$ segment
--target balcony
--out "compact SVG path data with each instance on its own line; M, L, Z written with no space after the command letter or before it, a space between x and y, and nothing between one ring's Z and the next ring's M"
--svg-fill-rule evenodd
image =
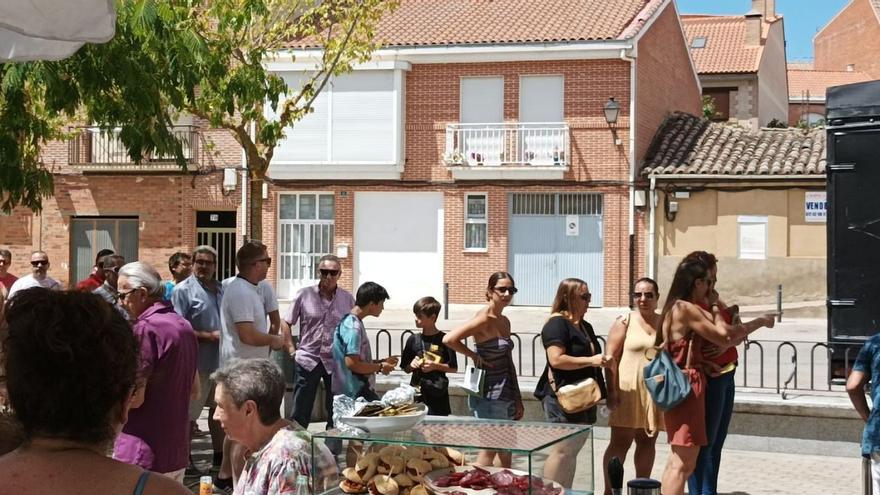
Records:
M562 179L568 168L570 153L569 126L564 123L519 123L447 124L446 129L446 141L444 161L455 179Z
M129 156L128 151L119 136L119 130L104 130L96 126L71 127L74 137L68 142L68 163L75 168L87 172L127 172L131 171L144 172L172 172L182 170L176 162L174 155L145 155L140 163L136 163ZM188 126L174 126L171 131L181 143L188 170L194 170L198 162L200 138L198 127Z

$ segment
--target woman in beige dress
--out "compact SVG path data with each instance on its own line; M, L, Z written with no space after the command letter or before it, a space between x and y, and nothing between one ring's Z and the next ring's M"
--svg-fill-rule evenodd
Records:
M643 377L643 368L648 362L645 351L654 346L656 329L660 324L660 315L656 312L659 296L658 285L650 277L637 280L632 294L637 310L616 320L609 332L607 352L615 358L612 365L606 369L608 393L607 403L612 412L608 422L611 427L611 437L603 459L603 470L605 478L605 495L612 495L606 466L613 457L618 457L623 462L632 443L636 444L634 461L637 478L650 477L655 457L656 432L663 427L662 412L658 409L648 393Z

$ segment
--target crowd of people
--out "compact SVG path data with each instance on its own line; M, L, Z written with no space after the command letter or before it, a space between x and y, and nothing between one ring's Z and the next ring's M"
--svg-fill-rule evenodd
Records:
M444 334L435 326L442 305L431 296L417 300L412 309L419 332L408 337L401 356L375 360L363 319L380 316L390 295L379 283L365 282L353 295L338 285L343 263L333 254L320 258L317 268L319 284L299 290L282 317L272 286L265 280L272 261L265 245L251 240L236 252L237 276L221 281L216 280L217 251L200 245L191 253L175 253L168 262L173 282L164 282L155 268L144 262L128 262L113 252L100 252L90 276L66 292L48 274L49 256L40 250L31 254L32 274L17 279L8 272L12 254L0 249L0 299L6 299L2 359L8 390L6 395L17 425L17 438L0 423L0 448L14 451L0 458L0 486L18 487L13 493L57 491L49 482L73 494L101 488L138 493L177 493L190 462L190 443L196 420L207 406L217 487L253 494L293 493L299 474L335 471L334 455L325 449L311 456L307 430L321 382L325 390L326 428L332 428L332 395L377 399L375 377L399 368L410 375L431 415L451 415L448 374L458 371L457 354L465 355L485 374L482 386L468 397L467 407L476 418L520 420L525 412L514 359L511 323L503 313L518 291L511 273L492 273L485 288L486 305L468 321ZM548 422L590 424L597 421L597 404L575 412L565 410L556 391L591 378L610 411L611 439L603 460L624 459L633 443L637 477L651 476L658 433L665 429L672 451L662 479L664 493L715 494L723 444L733 405L736 345L760 327L773 327L769 314L742 324L736 306L725 305L714 288L718 270L716 257L702 251L689 254L678 266L662 309L658 313L659 287L651 278L642 278L632 286L633 311L615 320L604 351L587 317L591 296L587 282L573 277L561 281L540 337L548 360L534 392ZM654 404L641 373L654 349L663 347L671 354L690 381L692 392L684 402L665 412ZM544 476L571 487L581 440L555 445L544 466ZM480 451L477 464L511 466L509 452ZM287 378L268 357L273 350L292 355L294 374ZM293 382L293 412L289 420L279 413L286 380ZM31 484L49 470L59 474L37 485ZM296 347L290 329L299 325ZM606 494L612 493L606 472Z

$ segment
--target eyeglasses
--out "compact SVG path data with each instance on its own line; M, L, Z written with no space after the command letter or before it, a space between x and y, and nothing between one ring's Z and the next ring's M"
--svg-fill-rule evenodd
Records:
M648 300L652 300L654 298L655 294L652 292L633 292L632 296L636 299L640 299L643 297Z
M515 295L518 291L518 289L514 287L497 287L493 288L493 290L501 294L510 294L511 296Z
M125 301L126 297L128 296L134 292L135 292L140 288L135 288L125 292L118 292L118 297L119 301Z
M31 261L30 264L34 267L35 267L43 265L49 266L49 261L47 260L37 260L35 261Z
M113 272L118 274L121 268L121 266L113 266L115 267L109 267L104 269L107 271L113 271Z
M254 261L254 264L261 262L266 262L267 266L271 266L272 258L270 257L266 257L264 258L258 259Z
M579 296L585 301L588 302L592 301L591 300L591 293L587 292L584 293Z
M320 276L323 277L335 277L339 275L340 271L341 270L323 269L319 269Z
M210 266L215 264L215 261L209 260L200 259L196 259L193 264L200 265L206 265Z

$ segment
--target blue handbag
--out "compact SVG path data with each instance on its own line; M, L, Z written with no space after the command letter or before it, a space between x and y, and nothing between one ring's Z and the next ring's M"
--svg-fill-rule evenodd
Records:
M679 367L665 348L665 343L654 348L657 352L655 357L644 367L643 372L646 386L653 400L661 410L668 411L684 401L691 392L691 385L686 372ZM686 369L690 368L692 339L689 337Z

